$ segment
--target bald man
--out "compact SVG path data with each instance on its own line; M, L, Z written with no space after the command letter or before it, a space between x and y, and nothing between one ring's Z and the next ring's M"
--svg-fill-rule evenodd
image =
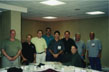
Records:
M81 39L81 34L80 33L76 33L75 36L75 42L78 48L78 52L82 59L84 60L85 58L85 44Z
M15 38L16 34L16 32L13 28L11 31L10 29L10 37L7 39L3 41L2 48L2 55L3 53L2 60L2 67L16 67L20 66L20 61L19 57L21 53L22 45L21 47L21 42L17 39Z
M95 38L95 33L94 32L90 32L90 35L89 33L90 40L88 40L87 45L87 56L88 58L92 69L101 71L101 60L100 62L101 54L102 46L100 40L96 39Z

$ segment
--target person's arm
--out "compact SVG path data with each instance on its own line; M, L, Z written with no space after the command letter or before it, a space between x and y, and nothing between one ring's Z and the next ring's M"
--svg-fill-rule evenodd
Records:
M44 39L45 51L46 54L47 44L45 40L46 39Z
M52 50L50 49L52 49L52 45L53 43L52 42L54 41L50 41L50 42L48 46L48 51L53 55L54 54Z
M101 54L102 50L99 50L98 57L101 58Z
M52 55L54 54L52 50L50 48L49 51Z
M8 56L8 55L4 49L2 49L2 53L8 60L12 61L12 57Z
M82 56L85 56L86 51L86 47L84 43L82 49L83 49L82 52Z
M89 53L87 49L87 59L89 54Z
M27 60L23 55L21 51L22 62L24 61L28 61Z
M36 63L36 53L34 53L34 61L32 62Z
M47 50L47 49L46 47L45 50L45 54Z
M34 59L33 63L36 63L36 55L37 53L35 45L33 43L34 49L33 48L34 55Z
M87 55L88 60L89 59L88 56L89 58L89 53L88 49L89 49L88 43L87 41L86 47Z
M59 55L63 53L63 50L59 51L58 55Z
M16 53L16 57L15 55L12 60L16 60L17 57L21 55L21 50L19 50L17 54Z
M8 56L8 55L5 50L6 46L5 48L6 44L5 40L3 41L1 47L2 45L1 49L2 47L1 51L4 56L9 60L11 61L12 59L12 57Z
M52 50L50 48L49 51L53 56L55 58L59 57L58 56L58 54L54 54Z
M82 56L85 56L86 50L87 49L83 49L82 52Z
M62 50L60 51L56 54L53 54L53 55L56 59L63 51Z
M56 54L55 55L56 59L60 54L62 54L65 48L64 49L64 45L61 39L61 47L62 47L60 51Z
M19 49L17 53L13 58L13 60L15 60L20 56L21 56L22 45L20 41L18 43L19 48L18 46L18 50Z
M100 41L98 39L98 44L99 50L98 57L101 58L102 49L102 45Z

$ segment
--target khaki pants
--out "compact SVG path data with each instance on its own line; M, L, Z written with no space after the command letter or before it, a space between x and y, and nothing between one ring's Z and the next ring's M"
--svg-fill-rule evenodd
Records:
M4 55L2 58L2 67L19 67L20 65L20 58L19 56L16 60L12 61L9 61Z
M36 54L36 61L37 63L41 63L45 62L46 54L45 52L41 54Z

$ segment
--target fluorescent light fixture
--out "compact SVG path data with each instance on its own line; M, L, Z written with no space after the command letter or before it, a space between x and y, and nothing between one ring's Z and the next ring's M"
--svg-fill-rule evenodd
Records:
M46 1L40 2L40 3L53 6L65 4L64 2L56 0L48 0Z
M45 19L56 19L58 17L48 16L46 17L42 17Z
M86 14L93 15L106 14L104 12L100 11L94 11L92 12L86 12Z

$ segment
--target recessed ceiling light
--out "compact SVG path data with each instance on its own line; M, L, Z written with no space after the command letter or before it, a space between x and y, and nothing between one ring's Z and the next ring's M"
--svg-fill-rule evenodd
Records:
M40 3L53 6L65 4L64 2L56 0L48 0L46 1L40 2Z
M93 15L105 14L105 12L99 11L94 11L92 12L86 12L86 14Z
M56 19L58 17L48 16L46 17L42 17L45 19Z

